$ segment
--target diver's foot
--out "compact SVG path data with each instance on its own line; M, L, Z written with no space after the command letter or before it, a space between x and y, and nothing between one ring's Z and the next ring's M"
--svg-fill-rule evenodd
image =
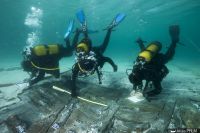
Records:
M145 93L149 96L147 97L151 96L149 97L157 95L161 93L161 90L155 90Z
M117 72L118 68L117 64L116 66L115 64L113 68L114 72Z

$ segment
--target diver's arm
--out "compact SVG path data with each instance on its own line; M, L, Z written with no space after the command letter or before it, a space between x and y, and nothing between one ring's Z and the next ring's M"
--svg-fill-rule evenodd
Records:
M96 66L96 71L98 76L99 84L102 84L101 78L101 74L98 68Z
M139 45L141 51L145 50L145 48L144 41L140 38L139 37L136 41Z
M76 81L78 76L79 68L77 63L76 63L72 70L72 88L71 93L72 97L76 97L77 96L76 87Z
M70 42L69 38L67 38L65 39L66 45L66 47L60 46L61 50L61 59L63 57L67 57L72 56L73 52L73 49L71 45L70 47Z
M88 34L87 31L83 33L85 38L88 38Z
M38 76L33 79L30 80L29 85L32 85L38 82L44 78L45 74L45 72L41 70L40 69Z
M100 53L104 53L108 45L110 38L112 30L110 27L107 31L106 35L103 42L98 48L100 52Z
M88 38L88 33L87 26L85 30L82 30L83 34L85 38Z

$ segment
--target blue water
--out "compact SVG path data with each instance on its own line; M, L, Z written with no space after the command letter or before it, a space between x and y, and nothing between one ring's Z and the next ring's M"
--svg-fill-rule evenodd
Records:
M199 41L200 29L200 0L153 0L149 1L145 0L69 0L12 0L0 0L0 6L1 4L0 13L1 18L0 25L0 59L5 65L13 62L20 63L21 57L21 52L24 46L28 45L55 43L64 43L63 37L68 23L70 19L75 19L76 21L75 27L80 27L75 16L76 11L80 9L84 9L88 23L88 27L92 29L101 31L95 34L89 34L93 41L94 45L98 45L102 43L105 33L106 32L101 30L106 27L117 13L121 12L127 15L126 19L120 24L112 34L109 46L106 51L105 55L109 56L119 63L122 61L126 61L132 63L139 51L139 49L135 42L135 41L139 36L148 42L155 40L161 41L163 44L163 51L165 51L167 46L170 44L170 40L168 32L168 26L172 24L176 24L180 25L181 31L180 40L185 46L178 45L174 59L171 63L174 64L179 64L188 65L192 68L199 68L200 62L200 45Z

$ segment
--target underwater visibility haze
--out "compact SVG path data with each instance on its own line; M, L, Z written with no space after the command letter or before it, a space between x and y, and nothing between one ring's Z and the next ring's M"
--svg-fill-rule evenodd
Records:
M0 24L0 131L6 132L76 132L80 133L87 132L108 132L112 133L127 132L167 132L168 129L183 128L200 128L200 70L200 0L0 0L0 15L1 19ZM71 71L72 67L75 62L75 53L71 56L62 58L60 62L60 68L62 73L60 79L56 79L50 76L46 78L37 84L27 87L22 85L30 77L27 73L21 69L21 62L23 59L22 52L25 46L35 46L39 44L59 44L65 47L65 41L64 37L70 21L74 19L74 27L70 37L71 42L76 32L76 28L81 28L79 21L77 19L76 14L78 10L83 10L85 14L88 29L97 32L89 33L93 46L99 46L103 41L107 31L103 29L109 26L116 14L121 13L126 15L125 19L118 25L113 28L109 43L104 55L111 58L116 63L113 66L115 72L118 65L118 71L114 73L111 66L106 64L100 76L103 80L98 82L97 75L85 78L80 78L77 82L77 90L80 90L80 96L76 100L69 95L71 86ZM169 73L164 80L160 79L164 88L158 96L154 97L152 101L142 96L137 99L132 98L133 85L129 82L129 78L126 74L126 69L132 69L135 60L140 52L140 49L136 41L139 37L144 40L146 45L153 41L158 41L162 43L162 54L170 47L171 41L169 30L170 25L178 25L180 29L179 43L177 44L173 58L165 65L169 68ZM84 38L82 34L80 38Z
M63 38L65 31L70 19L76 19L75 27L79 26L75 16L76 11L80 9L84 10L88 22L88 26L90 29L99 30L99 32L90 35L94 45L99 45L103 40L105 33L106 32L101 30L106 27L117 13L121 12L127 15L126 20L117 27L115 32L113 32L106 54L111 56L116 60L133 61L138 53L138 48L135 42L135 40L139 37L148 42L155 40L160 40L163 44L163 51L169 45L170 41L168 33L168 26L174 24L180 25L181 31L180 42L184 44L184 46L178 46L175 58L176 61L182 61L183 64L194 63L193 65L199 65L199 58L200 51L199 36L200 26L199 28L200 19L199 15L200 7L200 2L197 0L176 0L172 1L164 0L154 0L150 1L140 0L123 0L125 1L115 0L106 1L100 0L86 0L88 1L80 0L75 1L65 0L61 0L57 1L53 0L48 1L42 0L17 1L1 0L1 20L0 24L1 30L0 34L1 38L1 46L0 53L1 61L7 63L14 61L18 62L21 57L20 53L25 45L30 45L56 43L62 43L64 42Z

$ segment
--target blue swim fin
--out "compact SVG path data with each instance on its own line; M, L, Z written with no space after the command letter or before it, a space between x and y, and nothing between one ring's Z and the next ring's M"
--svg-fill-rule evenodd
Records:
M116 27L117 25L125 19L126 15L122 13L118 13L111 23L107 28L107 29Z
M126 16L126 15L122 13L118 13L120 14L117 14L114 20L115 20L115 25L117 25L121 22L123 21Z
M77 18L81 25L82 29L82 31L86 31L87 29L87 25L84 12L83 10L79 10L76 14Z
M67 30L64 36L64 39L68 38L73 29L74 24L74 20L70 20Z
M84 24L86 20L85 19L84 11L83 10L79 10L76 14L77 18L81 24Z

